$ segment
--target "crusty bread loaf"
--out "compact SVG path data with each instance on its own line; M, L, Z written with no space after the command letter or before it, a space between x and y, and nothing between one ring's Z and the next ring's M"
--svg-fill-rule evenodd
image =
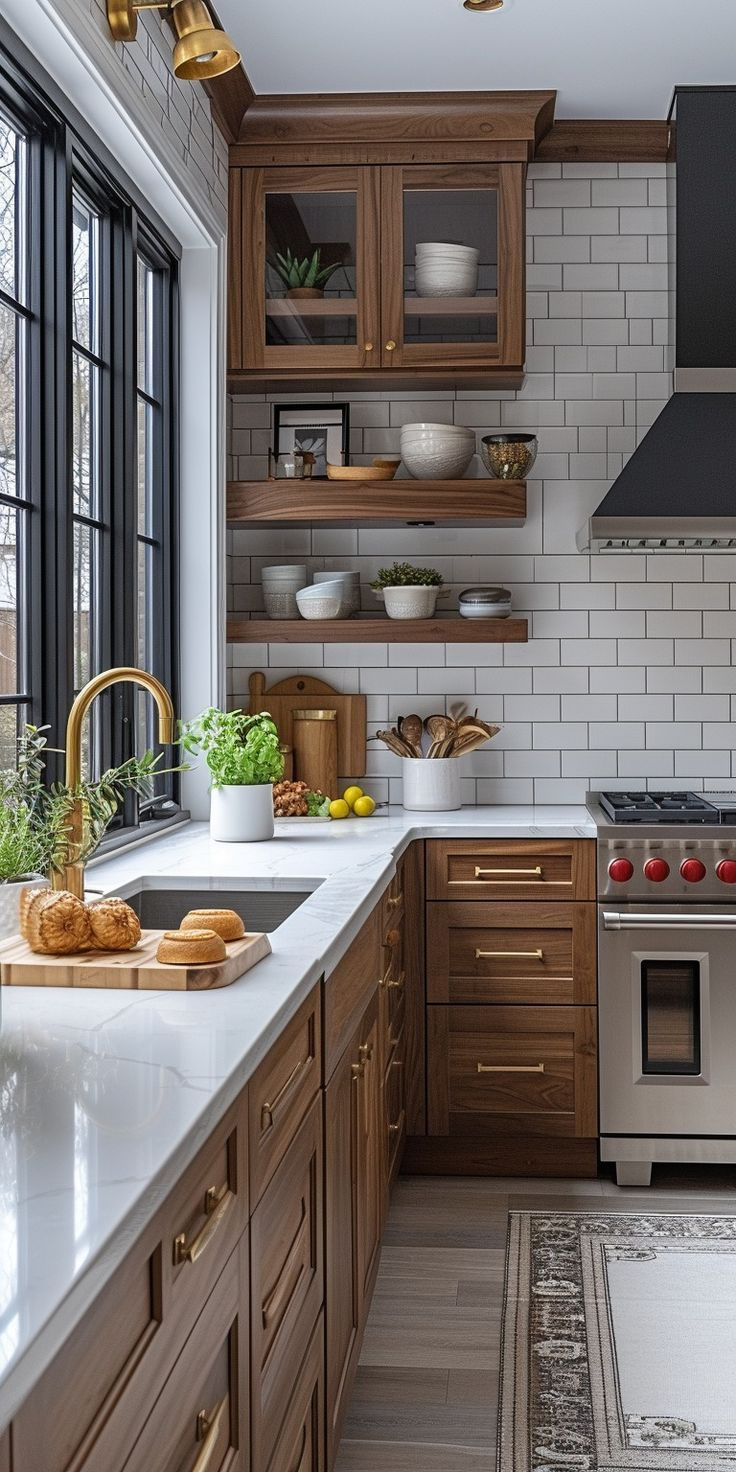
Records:
M165 932L158 946L156 959L161 963L177 965L193 965L219 962L226 959L226 950L224 941L213 929L205 929L169 931Z
M141 928L139 919L134 910L120 897L110 897L93 901L88 905L88 909L93 946L110 951L126 951L133 950L141 940Z
M189 911L181 922L180 929L189 932L206 928L213 930L226 942L242 939L246 935L245 927L241 918L233 909L226 909L202 908Z
M45 891L25 909L26 938L31 950L38 954L57 955L67 955L87 951L91 948L92 940L89 913L83 901L67 891Z
M19 931L22 938L28 942L29 916L33 907L39 902L42 897L46 896L51 892L47 884L43 887L27 888L21 892L19 907Z

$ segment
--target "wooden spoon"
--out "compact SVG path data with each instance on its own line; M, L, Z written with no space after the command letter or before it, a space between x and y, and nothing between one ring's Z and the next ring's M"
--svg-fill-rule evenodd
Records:
M452 758L466 755L486 744L488 740L497 734L500 728L491 726L485 731L480 731L460 733L454 742L449 754Z
M455 723L451 717L444 715L432 715L425 720L425 728L432 739L430 747L427 754L428 758L437 758L440 754L440 750L442 746L456 729Z
M414 754L407 744L394 730L388 731L382 731L378 730L375 737L380 740L395 754L401 757L413 756Z
M422 757L422 742L423 726L421 718L416 714L411 714L399 719L398 726L402 739L413 748L416 757Z

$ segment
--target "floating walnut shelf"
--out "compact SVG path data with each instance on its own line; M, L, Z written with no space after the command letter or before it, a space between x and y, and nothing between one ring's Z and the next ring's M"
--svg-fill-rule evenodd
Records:
M299 481L287 480L229 482L227 490L227 520L232 525L306 524L355 526L423 524L449 526L520 523L525 519L527 506L526 482L479 478L437 481L406 479L378 482L333 482L326 480Z
M230 643L250 642L269 643L313 642L317 643L408 642L453 643L525 643L528 638L528 624L525 618L466 619L456 615L437 616L431 619L390 619L386 616L367 615L344 620L279 620L233 617L228 620L227 637Z

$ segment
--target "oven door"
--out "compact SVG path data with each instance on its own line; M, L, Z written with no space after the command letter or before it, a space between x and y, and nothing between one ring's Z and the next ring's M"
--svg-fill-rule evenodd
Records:
M599 905L600 1134L658 1136L736 1136L736 912L726 908L629 905L619 907Z

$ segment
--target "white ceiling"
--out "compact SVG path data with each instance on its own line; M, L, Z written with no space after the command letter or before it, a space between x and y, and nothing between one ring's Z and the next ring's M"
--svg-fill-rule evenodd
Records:
M461 0L215 0L218 14L242 51L245 68L257 93L298 93L368 91L558 89L557 117L665 117L674 84L736 83L736 0L512 0L508 11L472 13L463 10Z

